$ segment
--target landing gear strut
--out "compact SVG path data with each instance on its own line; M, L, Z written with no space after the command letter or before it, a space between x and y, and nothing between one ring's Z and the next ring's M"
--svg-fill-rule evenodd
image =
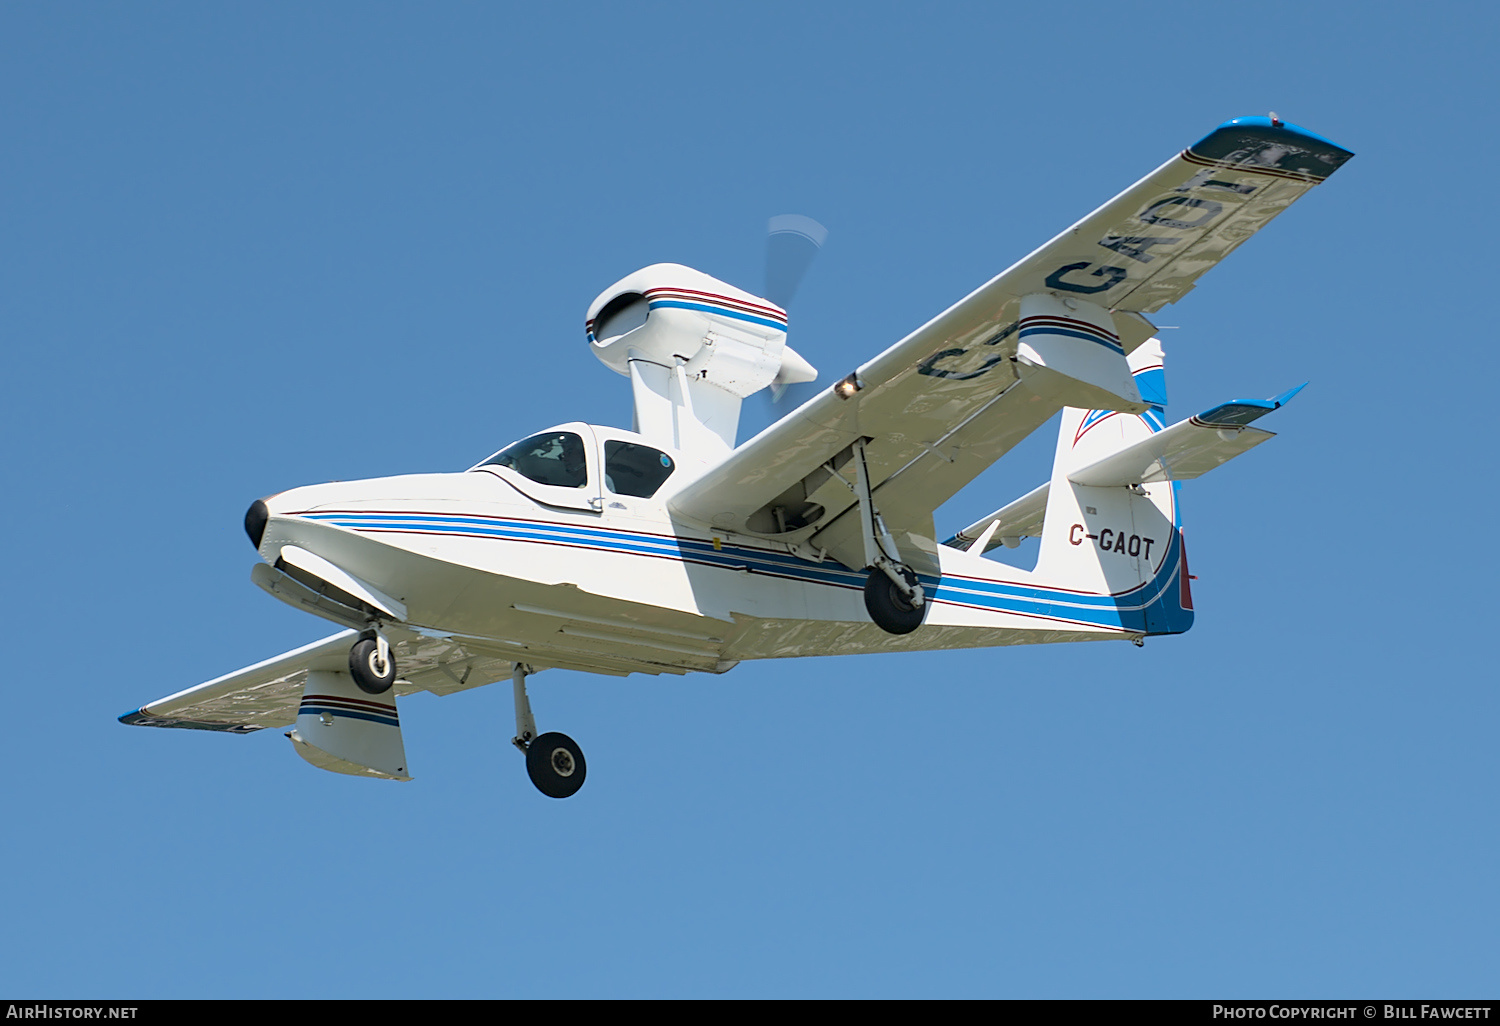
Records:
M516 735L511 742L525 754L527 772L534 785L547 797L566 798L577 792L583 785L586 774L586 762L579 746L566 734L551 732L536 737L536 728L526 690L525 681L531 667L515 662L512 677L516 719Z
M841 479L855 494L859 510L866 568L869 572L864 590L866 608L873 622L888 633L900 635L912 632L922 623L927 607L925 592L917 576L900 558L899 550L874 503L865 456L865 439L858 439L851 445L856 480L850 483L830 462L826 468Z

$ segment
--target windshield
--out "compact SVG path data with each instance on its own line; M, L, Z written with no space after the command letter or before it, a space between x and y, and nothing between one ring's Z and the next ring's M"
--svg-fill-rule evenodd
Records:
M604 446L605 462L604 467L606 488L617 494L646 498L651 497L674 470L674 463L668 455L652 447L620 441L605 441Z
M579 435L571 432L549 432L529 437L507 447L479 465L507 467L537 483L561 487L582 488L588 484L584 445Z

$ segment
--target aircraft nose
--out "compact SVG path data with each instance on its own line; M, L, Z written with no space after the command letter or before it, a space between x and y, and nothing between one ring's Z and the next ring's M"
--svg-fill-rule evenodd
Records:
M264 500L257 499L248 509L244 519L244 525L246 532L256 549L259 550L269 517L269 510Z

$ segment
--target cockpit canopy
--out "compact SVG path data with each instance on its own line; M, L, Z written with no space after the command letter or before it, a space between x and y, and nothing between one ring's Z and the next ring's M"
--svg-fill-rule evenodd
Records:
M473 468L505 467L535 483L560 488L587 489L589 485L589 463L586 446L593 443L575 431L554 429L525 438L506 447ZM619 439L605 439L602 444L603 489L618 495L651 498L676 469L676 461L666 452L643 443Z
M588 480L585 450L582 438L576 432L554 431L535 435L512 444L484 461L479 465L509 467L530 480L543 484L561 487L585 488Z

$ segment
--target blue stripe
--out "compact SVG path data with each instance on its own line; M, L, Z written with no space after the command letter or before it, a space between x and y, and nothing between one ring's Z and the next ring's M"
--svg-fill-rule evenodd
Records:
M320 714L325 712L337 717L343 717L370 721L389 726L399 727L398 719L373 713L358 712L337 707L309 704L303 704L299 709L299 715L310 713Z
M1086 415L1077 432L1079 436L1094 424L1115 412L1107 410L1091 410Z
M787 330L785 323L753 315L729 308L715 305L677 300L650 300L647 309L672 308L702 311L749 322L783 331Z
M632 533L557 524L540 524L461 515L432 516L421 514L311 514L306 518L356 530L387 530L466 535L529 542L547 542L633 554L653 555L696 562L731 570L744 570L862 589L865 575L843 568L810 566L800 558L786 554L727 546L715 551L711 542L684 538L636 535Z
M1001 582L945 578L934 594L935 599L1009 612L1021 613L1146 633L1148 616L1174 602L1181 561L1179 535L1174 531L1161 570L1152 580L1120 595L1078 594Z
M1167 397L1164 368L1159 366L1155 366L1144 370L1135 372L1134 376L1139 393L1144 401L1160 407L1167 405Z
M791 555L727 545L716 551L711 542L687 538L643 535L609 529L508 520L474 515L308 513L305 518L353 530L384 530L464 535L524 542L548 542L613 552L668 557L731 570L740 570L848 589L863 589L866 574L837 565L825 568ZM1119 595L1083 594L1006 582L922 576L922 584L935 599L997 611L1023 613L1133 631L1144 631L1147 610L1167 602L1180 565L1180 546L1175 529L1161 571L1150 581Z
M1163 413L1159 408L1154 407L1142 413L1136 415L1144 421L1153 434L1166 427ZM1096 423L1117 412L1108 410L1090 410L1081 423L1077 433L1080 436Z

